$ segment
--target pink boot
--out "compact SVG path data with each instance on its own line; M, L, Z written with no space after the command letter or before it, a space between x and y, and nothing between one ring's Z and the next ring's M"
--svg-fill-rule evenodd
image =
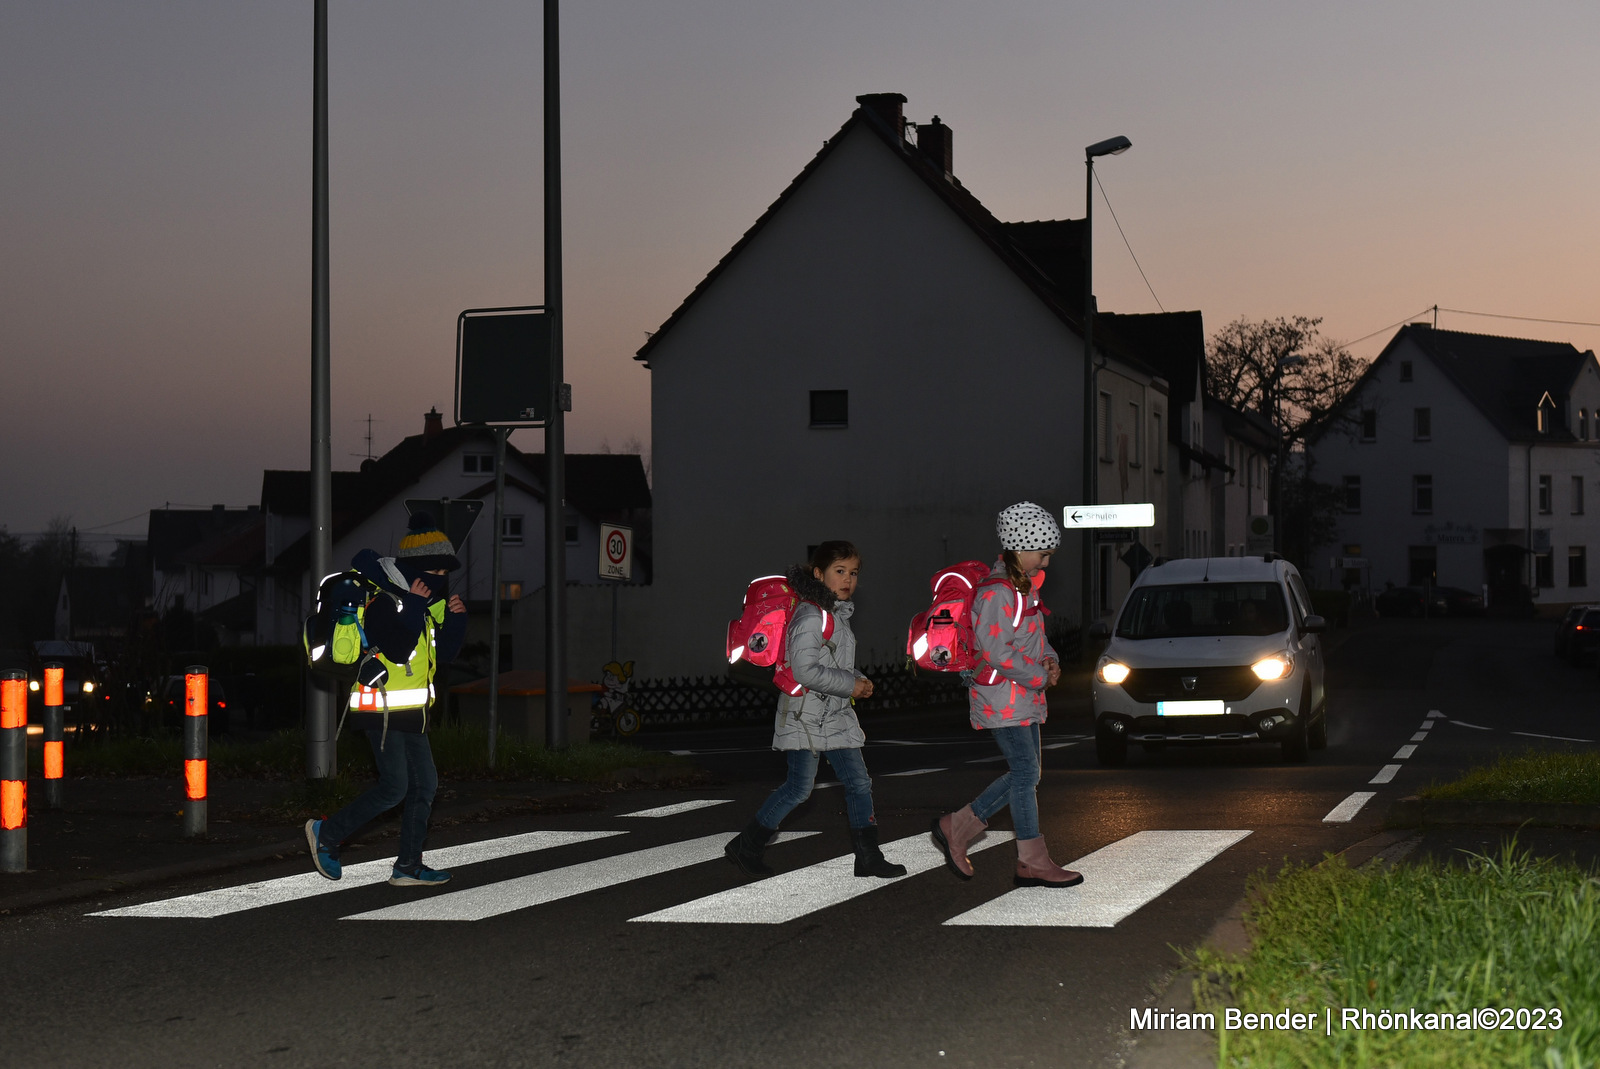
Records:
M1014 882L1015 886L1069 887L1082 883L1083 878L1080 873L1062 868L1054 863L1049 854L1046 842L1042 836L1030 839L1016 841L1018 858Z
M971 879L974 869L967 856L967 846L988 827L985 822L976 817L970 804L955 812L947 814L934 820L931 827L933 841L945 855L947 866L963 879Z

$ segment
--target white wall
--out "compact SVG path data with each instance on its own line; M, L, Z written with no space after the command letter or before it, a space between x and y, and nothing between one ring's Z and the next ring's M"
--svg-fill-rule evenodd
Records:
M671 674L723 671L724 632L749 579L799 562L809 545L837 537L853 540L864 555L856 626L865 660L902 656L909 617L926 604L928 577L948 561L995 556L994 515L1024 497L1055 511L1077 498L1080 480L1081 342L872 132L856 128L651 352L657 664ZM1077 544L1071 538L1043 593L1062 619L1077 617ZM849 429L808 428L809 390L848 389Z

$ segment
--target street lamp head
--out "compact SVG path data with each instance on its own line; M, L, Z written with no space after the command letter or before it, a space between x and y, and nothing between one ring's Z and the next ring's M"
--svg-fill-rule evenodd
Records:
M1120 135L1089 146L1085 149L1086 159L1092 159L1100 156L1121 154L1131 148L1131 141L1126 137Z

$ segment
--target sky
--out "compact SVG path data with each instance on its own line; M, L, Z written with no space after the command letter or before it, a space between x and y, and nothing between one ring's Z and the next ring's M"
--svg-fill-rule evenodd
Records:
M633 354L843 122L862 92L903 92L911 120L939 117L954 130L954 173L1002 220L1083 216L1083 146L1122 133L1134 147L1097 168L1148 284L1100 201L1096 203L1095 292L1106 311L1202 310L1208 333L1237 317L1322 316L1324 333L1374 357L1397 325L1431 308L1600 323L1595 257L1600 250L1600 4L1574 3L1255 3L894 0L587 0L562 11L563 174L569 451L649 445L649 375ZM150 507L256 503L263 468L305 468L309 455L312 13L310 2L3 2L0 24L0 526L24 537L63 517L93 539L142 534ZM424 411L451 412L455 319L461 309L542 301L542 17L537 2L330 2L331 339L334 466L355 468L365 454L369 415L375 453L420 430ZM1600 345L1600 328L1441 313L1440 327ZM512 442L537 452L541 432L519 431Z

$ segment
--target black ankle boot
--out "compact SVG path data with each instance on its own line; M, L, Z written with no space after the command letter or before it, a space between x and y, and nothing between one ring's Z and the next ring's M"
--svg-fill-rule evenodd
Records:
M870 825L863 828L852 828L850 834L855 857L854 875L858 877L873 876L883 878L892 878L907 875L907 870L904 866L889 862L882 854L879 847L877 825Z
M741 871L750 876L761 878L771 877L775 872L765 864L762 857L764 849L775 830L764 826L753 819L746 828L726 845L725 854Z

